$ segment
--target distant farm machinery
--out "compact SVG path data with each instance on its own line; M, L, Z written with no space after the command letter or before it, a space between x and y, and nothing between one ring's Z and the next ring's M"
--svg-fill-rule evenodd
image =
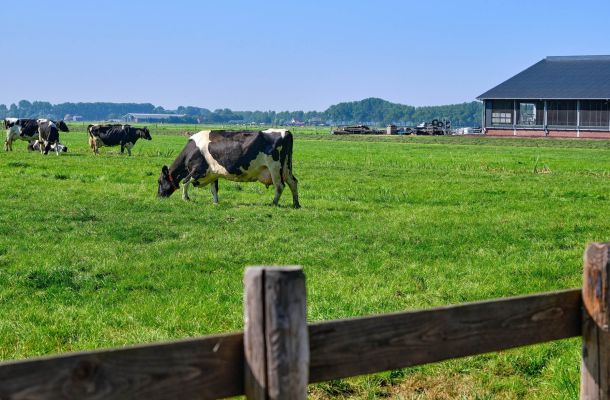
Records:
M333 130L331 134L338 135L358 134L377 135L383 134L392 135L447 135L451 133L451 122L447 119L434 119L430 122L423 122L414 127L399 127L395 125L388 125L386 129L373 129L366 125L361 125L341 126Z

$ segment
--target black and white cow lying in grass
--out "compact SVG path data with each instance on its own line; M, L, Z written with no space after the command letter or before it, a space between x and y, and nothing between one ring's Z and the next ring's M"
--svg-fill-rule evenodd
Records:
M136 128L129 125L112 124L108 125L88 125L89 141L89 145L95 154L99 154L99 147L104 146L112 146L121 145L121 153L124 153L124 149L126 148L130 157L131 155L131 149L140 138L147 140L152 140L149 130L146 127L142 128Z
M39 129L39 123L45 121L50 121L46 119L30 119L8 118L4 118L4 124L6 131L5 150L7 151L12 150L12 143L18 139L30 142L40 138ZM59 131L65 132L69 132L68 126L66 125L64 121L51 121L55 124Z
M40 151L41 147L40 140L36 140L29 143L28 144L27 149L30 151ZM52 144L50 150L55 151L56 151L56 147L57 148L59 152L67 152L69 148L61 143L56 144Z
M185 147L170 167L163 166L158 181L158 197L168 197L179 188L180 181L184 183L182 195L184 200L189 200L188 189L191 183L197 187L210 184L214 202L218 203L218 179L222 178L239 182L251 182L258 181L267 186L274 184L275 190L273 204L277 205L286 182L289 186L293 197L293 207L299 208L297 181L292 172L293 135L288 131L283 129L271 129L264 131L230 131L218 130L198 132L190 137Z

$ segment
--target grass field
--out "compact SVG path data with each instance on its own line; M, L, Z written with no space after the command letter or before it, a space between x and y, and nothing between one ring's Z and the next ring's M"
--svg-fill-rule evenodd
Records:
M274 189L251 183L220 182L219 205L214 206L208 189L191 191L192 202L182 202L178 193L166 201L156 199L156 182L163 164L169 165L187 141L182 130L196 131L197 127L151 127L152 142L138 142L129 158L116 148L102 148L100 157L91 155L82 124L61 136L70 151L60 157L26 152L26 142L15 143L13 152L0 154L0 357L4 360L76 350L131 344L238 330L242 328L242 278L245 265L302 264L308 285L308 318L313 321L413 309L580 286L582 253L587 242L609 240L610 141L592 141L433 137L332 137L320 131L295 130L294 172L298 179L302 209L292 210L290 192L286 190L277 209L270 206ZM580 340L570 340L312 386L311 397L433 399L578 398Z

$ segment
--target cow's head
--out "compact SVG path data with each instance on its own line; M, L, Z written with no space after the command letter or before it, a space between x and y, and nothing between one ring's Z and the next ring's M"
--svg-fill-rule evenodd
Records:
M140 137L146 140L152 140L149 130L145 127L141 129L139 129Z
M18 120L17 118L6 118L5 117L4 122L5 129L8 129L17 124Z
M61 120L57 122L56 125L59 130L63 132L69 132L69 129L66 123L62 120Z
M161 174L158 180L158 197L169 197L175 191L179 188L178 182L174 180L169 171L168 167L164 165L161 170Z

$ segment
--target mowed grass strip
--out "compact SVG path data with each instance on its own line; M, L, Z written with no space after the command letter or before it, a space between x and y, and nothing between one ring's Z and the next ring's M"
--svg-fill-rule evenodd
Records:
M157 179L163 164L170 165L187 140L181 130L198 131L197 127L151 128L152 142L138 141L131 157L119 154L119 148L101 148L101 155L95 157L87 147L85 123L60 136L70 150L59 157L26 152L26 142L15 143L13 153L0 153L0 359L5 360L60 352L139 343L242 329L242 279L245 265L302 264L307 277L309 320L314 321L413 309L581 286L581 256L587 242L610 239L609 203L610 165L608 142L478 138L334 137L296 129L294 163L303 209L293 210L287 188L277 209L270 206L274 191L259 184L220 181L220 205L213 205L209 189L192 190L192 202L183 202L178 192L165 201L156 199ZM403 396L407 398L438 398L434 379L465 382L452 388L448 398L571 398L578 390L579 343L573 340L313 386L312 397L350 397Z

